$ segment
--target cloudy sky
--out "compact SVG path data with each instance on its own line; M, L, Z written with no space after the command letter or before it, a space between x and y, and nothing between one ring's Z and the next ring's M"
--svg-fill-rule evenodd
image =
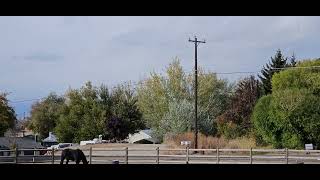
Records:
M199 65L208 70L219 72L248 71L259 71L279 47L286 56L291 56L294 51L297 59L312 58L320 58L320 17L0 17L0 91L10 92L9 98L12 102L43 97L50 92L62 93L69 87L78 88L90 79L96 86L102 83L110 86L130 80L135 81L141 80L148 75L150 71L163 72L164 68L175 57L179 57L183 66L186 71L192 71L194 47L192 43L187 42L189 38L197 35L199 39L205 39L207 43L199 45ZM12 103L19 117L29 110L32 101ZM245 76L240 74L233 74L229 75L220 75L220 77L235 80Z

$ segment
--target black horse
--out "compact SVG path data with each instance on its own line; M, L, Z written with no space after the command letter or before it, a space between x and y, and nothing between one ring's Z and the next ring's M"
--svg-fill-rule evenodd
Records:
M66 164L68 164L69 160L75 161L77 165L78 164L79 164L81 160L83 163L84 164L88 164L88 162L86 158L86 157L82 151L83 150L77 149L65 149L62 151L60 164L63 164L64 159L66 159Z

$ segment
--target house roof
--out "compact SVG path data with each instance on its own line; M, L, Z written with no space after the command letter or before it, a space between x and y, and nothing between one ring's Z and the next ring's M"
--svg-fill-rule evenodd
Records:
M151 137L152 133L152 130L150 129L144 129L146 130L142 130L140 131Z
M142 140L146 140L151 142L156 143L158 142L158 140L152 137L152 130L148 129L144 130L142 130L137 133L133 134L134 135L129 135L128 141L130 142L128 143L134 143Z
M0 137L0 147L3 148L10 148L15 141L16 143L18 148L30 149L37 148L43 148L43 146L36 142L32 139L24 137Z
M0 150L8 150L10 149L6 146L0 145Z
M41 141L44 142L58 142L56 136L50 132L48 137Z

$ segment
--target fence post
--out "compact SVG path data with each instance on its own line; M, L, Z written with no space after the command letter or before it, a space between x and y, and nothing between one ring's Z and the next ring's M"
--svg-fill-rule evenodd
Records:
M252 159L253 161L252 156L252 148L250 148L250 164L252 164Z
M186 164L189 164L189 147L187 145L186 150Z
M36 153L34 152L36 152L34 147L33 156L32 162L34 163L35 161L35 157Z
M288 162L289 156L288 158L289 155L288 148L285 149L286 153L286 164L288 164Z
M92 147L90 147L89 152L89 164L92 164Z
M217 163L218 165L220 160L219 157L219 148L217 147L216 151L217 150L216 154L217 158Z
M156 164L159 164L159 147L157 147L156 150L156 154L157 158L156 156L157 160L156 158Z
M128 147L126 147L125 150L125 164L128 164Z
M16 146L15 151L15 162L17 165L18 161L18 148Z
M54 164L55 157L54 152L54 148L52 148L52 164Z

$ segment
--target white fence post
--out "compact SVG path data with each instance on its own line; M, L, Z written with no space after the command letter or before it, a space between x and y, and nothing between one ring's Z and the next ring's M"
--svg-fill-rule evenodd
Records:
M34 147L33 156L32 162L35 163L35 158L36 152Z

